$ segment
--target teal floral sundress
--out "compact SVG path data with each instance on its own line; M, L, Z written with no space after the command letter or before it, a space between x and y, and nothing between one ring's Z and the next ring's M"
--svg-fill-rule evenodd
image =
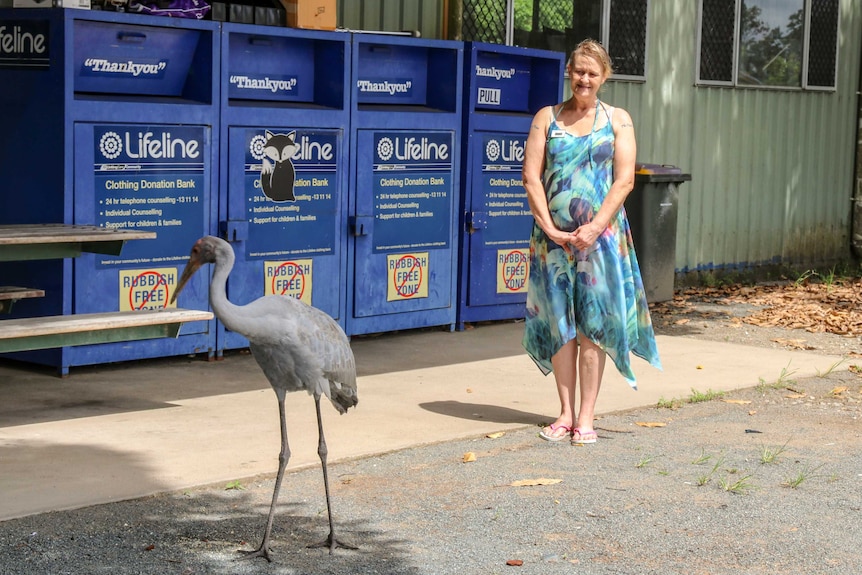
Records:
M582 251L571 246L572 256L551 240L538 225L534 223L530 245L530 267L523 346L545 375L553 371L551 357L579 333L602 347L631 386L636 390L636 380L629 361L631 352L657 368L661 366L643 284L625 211L622 207L590 249ZM614 133L611 121L613 110L597 101L596 118L591 133L581 137L570 134L556 123L557 111L553 112L546 143L545 169L543 177L550 213L555 224L560 230L571 231L592 220L605 198L613 182ZM609 119L603 127L595 129L600 109Z

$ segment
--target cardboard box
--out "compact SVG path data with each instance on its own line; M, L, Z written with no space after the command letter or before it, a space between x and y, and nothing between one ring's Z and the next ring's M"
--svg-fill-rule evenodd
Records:
M336 5L336 0L280 0L286 11L286 19L288 27L327 30L334 30L337 24Z

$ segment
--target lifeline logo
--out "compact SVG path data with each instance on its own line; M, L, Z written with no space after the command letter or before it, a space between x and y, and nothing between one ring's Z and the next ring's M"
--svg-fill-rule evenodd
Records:
M49 67L49 45L48 36L49 26L48 21L13 21L0 24L0 66L7 67Z
M500 139L493 138L486 140L485 153L485 158L490 163L512 164L519 165L523 162L525 149L525 143L522 139L501 137Z
M297 138L294 130L293 152L287 157L296 162L315 162L320 166L333 163L335 156L336 136L328 134L315 134L311 136L304 134ZM257 133L251 140L249 147L249 153L254 160L261 161L266 156L265 149L267 145L268 137Z
M142 76L152 78L159 78L163 76L164 72L167 68L167 61L162 60L156 63L136 63L132 61L122 62L113 62L106 59L98 58L89 58L84 61L83 65L84 71L94 74L125 75L135 77Z
M290 77L283 79L274 79L269 77L255 78L243 75L234 75L229 78L230 84L241 90L257 90L268 91L273 93L288 92L295 91L299 80L295 77Z
M172 159L176 158L193 159L201 157L200 142L173 137L170 132L162 132L157 136L152 132L138 132L136 138L127 130L122 136L114 131L106 131L99 140L99 150L102 156L110 161L116 159L125 152L126 156L131 159Z
M502 79L510 79L514 78L516 72L514 68L511 68L506 70L493 67L485 67L477 65L476 68L476 77L488 77L493 78L498 81Z
M434 141L428 137L418 138L414 136L404 137L392 134L380 138L377 142L376 150L378 159L384 162L394 159L400 161L450 161L450 141L448 135L434 138L439 141Z
M383 80L379 81L365 80L357 80L357 87L360 93L388 94L391 95L402 95L409 96L412 92L412 80L394 81Z

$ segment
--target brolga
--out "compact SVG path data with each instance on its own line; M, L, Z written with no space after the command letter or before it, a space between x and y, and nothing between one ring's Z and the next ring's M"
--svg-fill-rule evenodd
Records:
M357 548L336 538L332 515L327 462L327 448L322 425L320 399L324 394L341 414L357 404L357 394L354 356L345 333L329 315L292 297L273 295L261 297L245 305L233 305L226 296L226 282L235 262L234 249L225 241L211 235L198 240L192 248L190 256L171 301L175 301L186 283L203 264L212 263L214 267L209 293L211 306L215 314L225 327L247 337L254 358L269 381L277 397L281 432L281 448L278 458L278 470L265 530L259 549L247 553L246 557L263 557L271 561L270 537L284 472L290 456L285 414L285 399L287 392L305 390L314 397L319 435L318 452L322 465L330 532L327 540L309 547L329 547L331 554L336 547Z

